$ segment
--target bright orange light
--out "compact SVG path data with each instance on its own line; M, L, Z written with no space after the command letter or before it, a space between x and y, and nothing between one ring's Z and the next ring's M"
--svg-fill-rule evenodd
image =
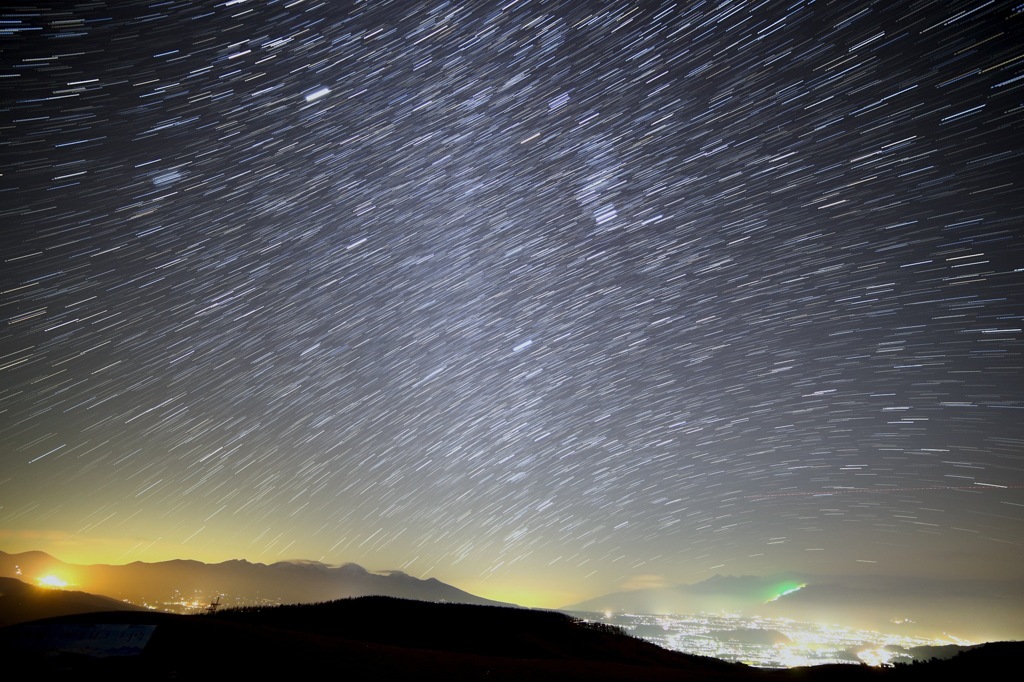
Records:
M39 585L45 587L59 589L65 588L68 584L67 582L53 575L48 575L38 579Z

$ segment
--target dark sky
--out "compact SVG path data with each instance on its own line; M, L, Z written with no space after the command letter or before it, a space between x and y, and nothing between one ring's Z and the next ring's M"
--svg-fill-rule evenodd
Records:
M790 570L837 574L925 575L970 580L1019 577L1024 556L1022 131L1024 124L1024 7L1015 2L316 2L129 2L17 5L0 22L0 218L4 243L0 289L0 545L11 551L38 547L71 561L318 559L433 576L488 596L555 605L621 587Z

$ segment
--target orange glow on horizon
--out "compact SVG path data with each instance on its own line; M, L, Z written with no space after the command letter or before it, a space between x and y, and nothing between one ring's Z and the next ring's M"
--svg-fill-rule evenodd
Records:
M549 587L533 588L527 585L491 585L483 580L465 587L460 582L460 588L484 598L530 608L549 609L559 609L567 605L580 601L585 598L577 593L565 590L551 589Z
M60 578L51 574L38 578L37 581L40 586L53 589L63 589L67 587L68 583Z

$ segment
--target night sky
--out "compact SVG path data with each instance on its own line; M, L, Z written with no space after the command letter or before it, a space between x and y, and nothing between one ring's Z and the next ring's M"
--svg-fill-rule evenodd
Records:
M82 563L188 558L269 562L303 558L432 576L482 595L553 606L620 588L783 571L1005 579L1019 577L1024 556L1024 210L1024 5L1015 2L566 2L331 2L323 1L137 2L115 1L10 6L0 21L0 318L0 549L40 549Z

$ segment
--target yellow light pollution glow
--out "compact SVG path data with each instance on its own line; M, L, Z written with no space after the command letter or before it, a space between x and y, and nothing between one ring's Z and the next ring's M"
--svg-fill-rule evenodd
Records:
M51 574L41 577L37 581L40 586L55 589L62 589L67 587L68 583L58 577Z

